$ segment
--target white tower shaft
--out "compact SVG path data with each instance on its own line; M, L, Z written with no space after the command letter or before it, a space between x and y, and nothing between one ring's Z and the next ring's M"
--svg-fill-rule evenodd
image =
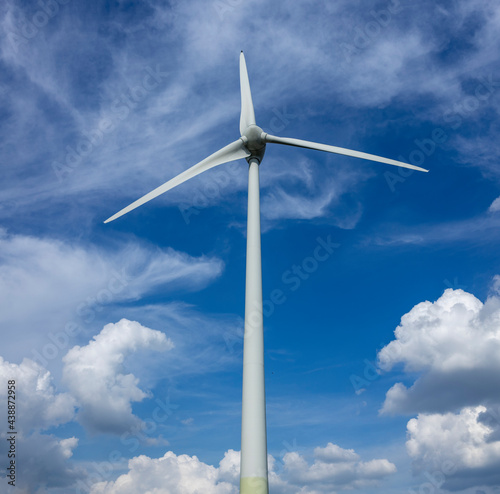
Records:
M263 157L267 143L272 143L318 150L426 172L428 171L417 166L353 150L292 138L286 138L269 135L256 125L254 109L245 59L242 51L240 57L240 80L241 102L240 129L241 137L145 195L106 220L105 223L112 221L171 189L213 167L245 157L249 162L247 249L244 345L242 412L240 494L268 494L266 418L264 368L263 319L259 180L259 163Z
M240 477L240 494L268 494L267 449L266 414L264 372L263 312L262 297L261 240L260 219L259 162L253 157L249 162L247 243L246 276L245 316L243 370L241 458Z

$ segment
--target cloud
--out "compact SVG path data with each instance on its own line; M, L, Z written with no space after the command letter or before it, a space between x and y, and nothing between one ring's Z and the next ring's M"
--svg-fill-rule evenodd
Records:
M498 297L500 297L500 275L495 275L493 279L493 280L490 291L491 291L491 295Z
M269 220L286 219L310 219L323 216L327 213L327 209L335 196L334 191L330 191L324 195L309 197L302 195L293 195L278 187L274 190L263 197L262 209L264 218Z
M61 439L53 435L36 433L27 436L19 435L16 442L18 452L16 466L16 492L28 493L37 492L46 492L45 488L64 488L67 492L77 481L85 478L86 472L81 468L70 461L74 450L77 446L79 441L74 437ZM0 441L6 442L3 433ZM7 453L2 450L2 456L7 457ZM2 478L2 483L7 481Z
M381 414L419 414L407 423L408 435L407 450L416 472L422 474L443 489L452 490L498 485L500 478L497 467L500 457L500 302L498 296L498 277L494 277L490 297L483 303L473 295L462 290L447 289L436 302L423 301L402 317L401 322L395 331L395 339L378 352L378 365L385 372L402 363L404 372L416 381L408 388L399 381L387 391Z
M314 455L317 459L326 463L347 462L355 461L359 460L359 456L352 449L348 450L342 448L337 445L330 443L329 442L325 448L315 448Z
M240 452L230 449L224 454L224 458L220 461L219 466L219 477L221 481L227 482L233 485L239 484L240 474Z
M16 449L19 459L16 464L16 485L21 492L33 492L42 484L48 487L69 487L77 480L84 477L84 471L68 462L78 443L77 437L59 438L51 434L44 434L40 431L67 423L74 420L76 401L71 394L64 392L57 392L50 372L31 360L25 359L19 364L9 363L0 356L0 400L7 404L7 382L15 381L15 394L16 410L14 428L16 432ZM7 460L9 429L3 428L0 437L0 455ZM7 425L7 406L0 407L0 422ZM5 469L3 469L1 482L5 482Z
M149 395L138 387L139 379L132 374L123 374L124 361L128 355L139 350L167 351L173 347L172 341L159 331L149 329L136 322L123 319L115 324L109 324L84 347L74 346L63 358L63 379L72 394L78 400L80 407L77 418L92 432L119 434L140 425L140 419L133 414L131 403L142 400Z
M204 256L196 258L169 248L163 250L134 242L115 249L96 248L55 239L23 235L11 235L0 229L0 299L2 303L0 314L0 325L10 328L10 335L5 335L4 350L12 357L22 357L27 353L26 342L17 337L20 331L29 341L32 346L40 352L43 344L47 344L47 334L61 332L69 322L82 327L94 321L105 306L138 299L160 287L174 289L197 290L205 286L221 274L223 267L222 261Z
M494 417L485 406L464 407L458 414L451 413L441 414L419 414L417 418L410 420L407 425L408 439L406 445L408 453L414 461L414 466L417 471L427 471L444 489L455 490L461 490L468 487L478 487L498 484L500 477L498 466L500 459L500 441L498 437L494 440L491 436L492 428L484 423L485 417ZM498 429L498 414L495 419Z
M70 460L80 440L76 437L57 437L58 426L80 420L89 432L100 432L117 433L142 425L141 419L132 414L131 403L145 398L149 393L139 388L139 379L130 373L123 373L123 365L132 353L146 350L167 351L173 347L173 343L163 333L149 329L136 322L122 320L115 324L108 324L86 347L74 346L64 358L63 379L68 391L59 393L51 373L43 367L29 359L25 359L18 365L0 358L0 399L7 403L7 383L15 380L16 404L16 420L15 425L17 450L23 453L17 467L17 485L26 492L35 492L39 488L69 488L88 477L84 469ZM8 430L1 433L0 454L7 459L8 441ZM148 439L146 443L156 445L167 443L161 437ZM1 407L0 420L7 425L7 407ZM50 428L53 434L41 433ZM164 403L162 413L166 409Z
M163 7L153 4L133 7L135 28L131 28L119 6L112 10L118 20L113 26L113 37L103 26L107 19L92 16L87 5L62 6L57 16L34 38L25 42L16 53L7 34L16 31L16 11L29 19L37 9L8 2L0 17L3 34L0 40L7 75L15 80L6 103L10 116L3 132L9 144L6 162L17 163L8 172L9 195L4 200L17 201L19 211L54 207L65 197L77 195L87 206L61 216L61 223L75 217L88 219L89 211L114 197L121 204L135 197L130 185L146 192L228 142L223 136L214 139L207 131L232 122L236 133L239 107L237 60L234 45L246 48L249 12L261 12L262 0L244 3L225 3L223 16L213 3L208 9L201 1L187 7L180 3ZM254 65L250 75L255 99L260 101L263 128L274 121L277 102L296 108L303 99L303 87L312 87L307 96L308 104L324 104L324 100L343 104L352 109L381 106L431 95L436 99L436 119L442 118L441 108L465 95L461 83L478 68L496 60L498 9L493 3L461 2L437 10L429 1L420 9L397 2L385 2L374 10L393 8L389 23L375 21L369 9L355 9L350 2L336 2L335 6L324 4L311 15L309 2L299 1L287 10L287 22L283 25L283 6L272 6L258 21L261 35L249 49L249 59L266 49L269 55ZM105 119L111 117L115 125L60 185L50 165L55 161L65 161L68 145L74 150L84 135L94 132ZM131 101L133 91L160 62L162 81L139 101ZM158 200L170 203L191 194L194 182ZM355 45L361 31L368 40L347 58L343 46ZM452 61L441 71L443 59L449 53L462 55L460 62ZM468 37L467 46L454 45L461 32ZM126 56L120 41L121 36L128 40ZM37 122L37 133L29 132L31 122ZM241 191L246 180L239 180L235 187ZM124 114L115 112L118 100ZM153 44L159 48L153 53L147 48ZM207 48L205 39L216 40ZM376 34L366 27L375 24ZM186 145L193 138L198 146ZM158 59L156 52L169 54ZM293 71L295 84L289 82Z
M490 212L496 212L500 211L500 196L493 201L488 210Z
M395 384L388 392L381 413L404 413L433 412L455 410L461 407L496 400L500 389L500 313L499 300L492 296L484 304L471 294L460 290L447 289L436 302L421 302L401 318L401 323L395 331L395 340L380 350L378 357L379 366L387 372L397 364L403 364L405 372L422 374L409 389L402 383Z
M273 169L263 181L263 187L261 211L264 227L268 228L282 220L307 220L331 216L332 208L336 213L328 221L333 221L335 225L345 229L353 229L361 218L362 208L359 202L350 200L350 195L359 183L370 178L372 174L369 168L359 170L350 163L346 165L342 159L337 156L332 157L325 153L319 157L324 162L318 167L309 159L313 157L309 153L309 158L301 157L302 151L298 149L293 149L297 163L291 169L289 162L279 157L273 164ZM329 168L327 178L320 178L325 167ZM275 154L285 150L280 145L278 151L274 150Z
M211 494L236 494L239 490L240 452L228 450L219 464L218 468L203 463L196 456L178 455L168 451L162 458L154 459L143 455L129 460L129 471L114 481L97 483L92 486L90 494L127 494L150 489L159 494L194 494L201 491ZM280 472L276 471L276 461L270 454L268 458L269 478L270 491L279 494L302 494L307 492L317 494L330 494L338 489L360 489L373 485L397 471L395 465L384 459L379 459L362 462L353 450L346 450L329 442L325 448L315 448L314 453L316 459L310 467L302 456L295 452L289 452L283 457L284 467Z
M158 494L196 494L200 492L208 494L237 494L238 491L235 486L223 481L219 481L218 469L202 462L195 456L181 455L177 456L172 452L167 452L162 458L154 459L143 455L131 459L128 464L129 472L110 482L101 482L93 485L90 491L91 494L134 494L138 492L154 492ZM227 461L223 469L227 468Z
M5 384L0 389L0 399L7 402L7 382L11 380L15 381L17 399L23 404L17 408L18 420L17 427L23 432L27 434L34 429L45 429L65 423L73 419L76 403L73 397L67 393L59 393L55 390L51 373L30 359L25 359L19 364L10 363L0 356L0 382ZM7 422L7 410L5 406L0 411L0 418L3 424Z
M443 126L443 114L456 104L463 108L475 79L498 67L500 8L493 0L463 0L437 5L429 0L419 3L386 0L361 9L355 1L317 2L313 10L309 1L274 3L222 1L226 9L222 17L214 6L222 2L112 3L107 10L82 2L69 2L33 39L24 41L18 52L14 50L7 34L16 30L15 7L30 19L42 3L9 1L0 10L0 46L3 62L0 84L2 159L3 167L0 215L21 231L48 229L67 239L69 224L73 234L103 241L94 228L96 214L103 218L139 195L136 189L146 192L228 142L225 136L237 131L239 104L237 57L240 47L247 51L252 88L261 125L270 131L277 105L289 105L289 110L304 117L283 124L295 137L316 138L316 128L307 136L304 123L322 125L316 139L345 146L356 131L361 145L348 147L373 152L367 140L378 141L379 133L398 128L405 139L430 121ZM168 288L200 289L221 274L222 262L212 258L199 258L135 243L116 249L91 249L72 240L68 245L47 237L31 243L29 252L23 248L28 236L16 235L17 242L1 242L0 253L15 252L0 267L2 279L0 325L10 329L3 343L11 361L20 362L27 350L55 344L49 335L62 330L66 323L93 324L104 306L117 314L121 303L137 299L168 283ZM473 370L455 365L449 373L434 362L419 368L420 379L410 390L401 384L391 392L394 413L441 410L491 398L488 385L496 392L495 376L480 373L476 353L470 360ZM313 178L319 189L292 187L284 181L263 193L264 215L268 213L274 225L289 219L319 218L346 201L345 187L333 193L320 170L314 170ZM499 155L497 134L498 92L476 113L463 115L456 160L493 171ZM438 226L410 238L414 243L446 239L455 241L500 231L494 219L482 222L477 219ZM68 146L75 149L87 133L94 131L109 117L116 125L60 184L50 164L55 160L65 161ZM158 87L139 102L123 103L158 62L164 75ZM157 205L170 205L202 184L202 178L158 200ZM341 44L352 43L360 30L370 39L346 60ZM374 23L372 10L387 9L391 4L399 4L386 25ZM246 185L243 161L241 179L234 180L233 192L243 191ZM356 225L360 216L336 214L336 218L347 218L346 225ZM112 110L117 98L127 116L122 119ZM444 349L447 340L433 346L439 356L449 357ZM243 211L242 202L235 193L229 207ZM211 358L211 346L197 364L197 371ZM193 329L191 338L200 349L208 337L197 338ZM207 318L199 317L190 327L199 322L205 330ZM41 424L65 419L40 417ZM398 132L390 131L392 142L400 141ZM457 379L462 379L466 389L456 388ZM249 32L260 33L249 43ZM141 375L141 383L139 393L147 388ZM474 125L486 115L483 127ZM350 185L362 182L363 177L357 177Z
M376 459L365 462L359 460L359 456L352 450L346 450L329 442L325 448L314 448L315 462L310 466L301 455L295 452L287 453L283 459L288 481L294 485L316 489L320 492L333 492L340 489L357 489L376 484L384 478L396 472L396 466L385 459Z
M430 225L414 226L410 229L402 225L391 225L386 233L377 234L373 239L367 239L366 243L375 243L376 245L387 246L407 245L411 244L418 245L429 245L441 243L448 243L465 242L475 244L480 239L489 238L492 242L496 240L498 236L500 221L498 215L494 215L481 213L471 219L443 222Z

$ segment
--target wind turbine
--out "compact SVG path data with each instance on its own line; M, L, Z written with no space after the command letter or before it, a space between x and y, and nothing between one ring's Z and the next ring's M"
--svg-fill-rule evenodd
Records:
M256 123L245 58L242 50L240 57L240 78L241 100L240 131L241 137L142 197L109 218L104 223L110 222L129 212L182 183L211 168L232 161L245 158L249 164L247 235L244 347L243 366L242 421L240 479L240 494L268 494L267 447L265 397L262 289L259 170L267 143L281 144L329 152L425 172L429 171L410 164L365 153L328 145L291 138L276 137L264 132Z

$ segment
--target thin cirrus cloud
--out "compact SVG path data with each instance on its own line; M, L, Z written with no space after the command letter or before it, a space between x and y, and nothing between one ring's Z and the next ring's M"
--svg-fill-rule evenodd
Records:
M413 244L422 245L430 245L442 243L463 242L473 243L482 238L491 238L493 241L498 235L500 223L500 215L497 214L497 205L494 201L490 206L487 212L480 213L471 219L470 218L427 225L421 225L415 226L409 229L397 224L386 225L381 228L381 232L377 232L374 237L366 240L365 244L371 243L381 246L393 246Z
M2 307L0 320L5 327L10 327L14 333L5 337L4 346L14 351L17 343L26 346L14 336L15 330L32 335L31 342L34 346L46 338L48 331L61 331L69 321L86 326L96 319L105 306L138 299L160 287L190 290L199 290L217 278L223 271L223 262L216 258L205 256L196 258L169 248L162 250L131 242L118 249L87 248L82 245L50 238L41 238L27 235L11 234L0 231L0 272L2 279L0 294Z
M279 185L265 191L262 198L262 215L265 225L271 225L281 220L288 220L293 219L306 220L325 217L330 213L331 209L339 206L342 196L351 190L362 177L368 174L349 172L344 169L338 170L330 170L331 178L324 180L318 187L315 177L315 170L306 168L303 174L307 176L288 177L285 182L293 182L287 184L287 191ZM349 229L354 228L361 216L361 207L358 203L358 208L341 215L335 215L336 224L341 228Z
M182 119L176 110L174 119L163 120L166 133L193 133L192 105L197 105L198 121L213 125L237 115L238 108L228 112L226 104L204 107L199 100L187 96L194 94L186 85L196 85L200 62L198 58L195 72L189 56L177 72L170 71L168 63L160 68L164 76L161 84L137 105L131 105L127 111L135 116L120 122L120 131L112 132L87 159L88 164L77 169L73 174L78 180L70 180L71 186L62 188L59 193L79 193L102 188L106 177L121 182L141 163L151 163L140 172L155 176L158 172L154 164L158 162L161 150L166 150L164 135L155 131L162 122L150 117L158 113L158 106L172 109L172 98L167 97L171 90L176 96L176 107L183 108L188 118ZM60 42L69 37L75 46L86 31L81 23L66 25L62 12L57 34L49 38L41 36L33 51L20 46L19 53L14 54L8 40L3 40L3 51L10 63L28 74L29 82L58 105L73 117L73 137L59 135L61 128L45 136L45 141L52 146L47 155L49 175L44 174L42 185L33 182L34 190L45 189L44 181L57 182L55 175L50 172L50 162L64 159L66 145L75 146L78 136L93 130L103 116L108 115L115 96L124 94L141 81L147 68L155 69L154 59L149 59L132 52L127 58L129 66L124 68L124 58L115 53L109 39L95 39L91 44L106 45L109 61L105 64L106 70L95 74L94 87L96 93L102 92L98 107L80 107L80 103L72 98L74 84L64 80L66 68L56 59L47 59L53 54L63 55L62 49L54 50L54 46L67 46ZM335 90L346 95L352 95L352 104L382 104L399 93L418 92L423 86L429 91L440 90L443 95L450 94L444 81L423 85L408 68L418 59L430 62L436 40L431 36L418 36L415 29L403 34L396 29L397 23L392 21L384 31L384 37L374 39L367 49L361 51L348 62L350 72L337 71L338 67L346 63L342 50L332 53L316 48L306 56L300 52L279 63L286 64L291 57L296 64L320 66L330 83L333 77ZM26 98L20 93L15 102L32 101L32 105L16 109L15 115L32 115L27 120L45 120L47 124L41 127L48 129L53 128L53 118L36 109L37 102L30 98L33 89L25 87ZM189 36L189 32L215 28L208 15L201 27L199 19L189 21L191 29L179 34L186 38L186 50L194 56L197 46L204 39L202 35ZM246 22L247 5L237 5L228 12L232 20L242 24ZM280 38L283 48L311 46L315 43L292 43L285 31ZM221 52L212 47L215 59L210 64L222 63L226 49ZM294 33L307 39L322 34L302 29ZM385 84L376 85L385 92L379 95L372 84L373 78L384 77ZM274 36L270 29L255 41L265 46L271 46L265 38ZM391 65L381 64L366 68L368 59L386 59ZM465 19L471 10L458 8L447 15L456 14ZM4 15L4 30L11 30L12 15ZM269 62L265 62L255 75L257 91L259 76ZM481 32L485 37L489 24L496 18L492 15ZM99 163L106 163L111 160L119 166L103 167ZM333 12L330 22L343 22ZM460 73L445 76L451 80L459 78ZM368 103L359 98L364 94L372 99ZM87 91L87 98L99 99L92 92ZM290 20L300 25L302 19L298 16ZM175 170L180 171L183 165L174 161ZM196 135L202 135L206 127L199 127ZM478 35L477 45L483 47L482 37ZM217 18L216 9L209 9L213 18ZM276 83L279 87L279 71L275 70ZM296 12L307 9L302 3ZM329 23L329 33L336 32ZM26 124L18 120L19 129ZM398 15L406 15L404 7ZM397 43L391 42L391 37L397 38ZM113 152L106 151L108 143ZM162 155L163 162L170 155ZM179 91L179 80L184 83ZM288 103L284 94L283 105ZM180 14L184 8L177 6ZM214 119L214 111L220 116ZM23 146L28 150L34 146ZM19 83L20 92L24 85ZM229 67L223 69L229 74ZM145 31L145 39L150 35ZM206 45L203 50L207 56ZM325 63L325 56L330 63Z
M496 212L500 211L500 197L497 197L491 204L488 210L490 212Z
M175 30L174 17L186 19L187 29L175 33L183 40L185 56L182 60L161 60L158 86L147 92L140 102L123 103L151 70L156 71L158 59L130 49L126 58L114 47L112 38L88 29L83 21L69 23L66 16L70 6L61 9L51 37L41 34L31 43L14 48L6 36L2 41L2 54L17 78L16 97L7 102L14 117L9 120L5 137L17 136L7 161L18 165L9 169L10 183L19 185L6 200L17 202L20 211L37 203L43 208L62 196L76 194L82 199L93 198L96 190L105 190L109 185L129 185L132 176L144 191L213 151L205 137L205 132L237 117L238 105L228 109L226 98L208 106L198 97L199 73L204 67L223 66L222 74L234 80L235 104L238 89L236 72L225 62L231 45L218 36L216 44L207 47L203 33L208 35L223 24L225 36L234 39L247 21L250 6L262 3L231 5L222 13L212 6L203 19L187 15L188 8L177 4L173 10L154 6L154 16L144 14L142 22L146 28L161 23ZM278 53L289 53L288 57L270 56L255 67L253 77L256 95L260 93L262 109L277 99L272 90L264 89L265 73L272 73L274 87L279 87L292 59L296 77L308 77L311 69L316 70L329 99L348 97L352 106L377 106L399 97L412 97L423 92L434 95L444 109L452 96L454 100L466 97L462 84L476 69L492 60L492 34L500 16L492 3L484 6L480 16L479 2L461 2L440 11L440 20L428 18L425 8L414 11L414 7L393 2L391 18L381 35L375 36L366 47L358 48L346 59L345 46L354 44L357 32L368 22L359 12L351 12L347 3L332 8L330 17L317 28L304 24L300 14L309 10L307 3L300 2L291 13L287 29L275 34L274 29L264 30L255 41L265 51L270 47ZM115 118L114 130L102 137L92 150L60 185L50 165L55 161L64 162L68 146L74 149L82 137L93 133L103 119L113 116L112 108L118 98L128 114L123 120ZM419 70L435 63L435 59L443 49L440 30L470 24L475 27L471 47L460 64L450 62L444 70ZM103 70L87 73L84 88L81 77L73 80L77 67L71 54L83 40L87 51L79 53L78 61L93 56L92 46L100 46L98 63ZM23 129L32 121L39 122L44 132L35 146L30 142L20 146ZM198 139L202 149L185 157L171 144L188 137ZM326 196L321 204L299 204L301 216L323 215ZM2 19L4 32L11 32L15 28L13 8L9 3ZM421 17L429 21L427 33L415 27L401 31L400 21L417 22ZM280 104L286 105L297 99L297 87L280 94ZM268 13L266 22L271 23L281 14L279 7L272 7ZM353 31L331 28L344 22L343 14L348 16ZM153 31L145 29L139 44L152 42ZM170 36L166 30L154 43L167 44ZM40 167L40 156L33 155L33 149L42 149L45 168ZM331 51L332 35L340 48ZM52 103L43 108L38 103L43 98ZM170 196L176 200L183 195L177 191ZM281 208L273 207L272 216L278 215ZM241 190L244 181L237 181L236 187ZM385 81L374 87L373 79ZM314 91L306 97L314 102ZM282 215L286 220L290 213L283 210ZM205 55L201 60L198 55L201 49ZM28 186L32 193L23 194ZM444 111L435 116L438 121ZM75 98L82 92L86 97Z

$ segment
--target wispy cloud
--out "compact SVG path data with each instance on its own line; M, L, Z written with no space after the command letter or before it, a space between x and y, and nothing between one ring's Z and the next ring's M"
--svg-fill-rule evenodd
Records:
M116 249L99 249L48 238L40 238L23 235L11 235L3 231L0 236L0 271L3 281L0 288L3 308L1 312L2 326L11 328L11 337L5 339L4 344L10 355L24 355L25 343L15 336L20 332L29 337L32 345L39 349L47 339L47 334L62 331L70 323L86 327L95 320L104 308L127 301L137 300L162 286L166 289L199 290L218 277L223 270L223 263L215 258L203 257L195 258L172 249L161 250L137 243L130 243Z
M380 231L372 237L365 239L364 243L368 244L372 243L379 246L428 245L444 243L463 242L474 243L483 238L497 239L498 235L498 228L500 224L500 217L493 206L494 202L489 208L489 212L493 214L484 213L470 219L452 221L430 225L417 225L407 228L397 225L385 226L379 229Z
M236 60L224 39L241 40L242 48L246 47L239 33L247 21L249 11L261 3L234 4L222 20L214 7L204 18L189 16L185 6L178 4L173 10L153 5L139 12L135 29L123 23L121 35L127 39L127 56L120 50L115 37L94 29L74 16L75 10L82 9L82 20L91 18L86 8L70 4L62 6L57 17L35 40L15 51L6 34L15 31L12 3L8 5L2 16L2 51L8 73L19 80L7 104L12 116L1 134L16 147L7 147L5 159L17 166L9 169L9 191L2 200L16 202L20 212L37 205L46 209L63 197L77 195L86 203L95 203L95 198L114 188L114 196L124 190L124 200L132 199L169 178L228 142L232 136L216 129L233 129L236 135L239 102ZM264 22L274 29L263 29L249 55L272 47L273 55L260 60L251 71L255 98L265 119L271 119L275 100L285 106L297 99L304 78L311 82L309 75L312 70L319 76L322 97L336 102L341 94L344 103L352 108L385 105L390 101L410 100L418 95L431 94L442 108L466 96L464 82L476 69L494 61L495 41L492 35L500 17L496 5L467 5L463 2L441 12L441 21L434 20L424 29L428 17L424 7L417 14L413 7L394 2L392 20L385 26L379 25L380 34L347 62L341 43L354 43L358 32L353 30L350 39L340 27L344 16L362 31L373 16L368 12L355 12L345 4L337 5L322 22L319 30L303 23L301 12L310 11L304 2L296 5L286 26L276 33L275 19L282 13L278 7L270 9ZM431 70L451 48L443 46L439 32L444 24L451 30L463 25L474 31L470 49L461 48L465 53L459 64L450 61L447 70ZM149 42L160 48L168 46L175 32L184 47L184 59L168 51L168 58L144 51ZM61 184L52 166L55 161L66 166L67 153L77 153L78 165L69 168ZM182 194L178 190L159 200L171 204L190 194L192 184L187 184ZM110 121L113 125L93 144L86 138ZM285 78L291 67L297 80L292 87ZM35 144L27 129L29 124L36 127ZM211 91L207 81L213 81L223 92ZM223 26L224 36L210 36L218 27ZM197 141L196 149L184 149L188 141ZM167 31L147 30L157 25L168 26ZM467 137L462 147L464 151L474 142ZM308 93L309 105L316 103L313 91ZM183 31L176 29L180 18L187 28ZM410 27L402 30L400 20L410 21ZM218 40L208 48L204 40L209 38ZM245 178L234 185L239 190L244 187ZM278 95L275 88L281 86L289 88ZM204 73L205 82L201 83L199 73Z

